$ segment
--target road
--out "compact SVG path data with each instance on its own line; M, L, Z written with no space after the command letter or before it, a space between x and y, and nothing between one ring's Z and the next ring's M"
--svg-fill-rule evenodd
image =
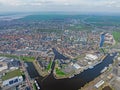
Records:
M26 79L27 82L29 87L30 87L31 90L33 90L31 83L28 76L29 76L27 72L26 68L23 61L21 61L22 65L22 68L24 72Z

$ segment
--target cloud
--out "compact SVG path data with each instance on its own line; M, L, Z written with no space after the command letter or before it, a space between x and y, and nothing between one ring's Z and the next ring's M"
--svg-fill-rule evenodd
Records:
M39 11L39 10L43 9L41 10L47 10L45 11L49 10L47 11L53 10L57 11L58 10L64 10L62 11L66 10L66 11L68 10L69 12L69 9L74 11L74 10L78 11L82 10L83 11L109 11L114 10L112 11L117 11L119 12L120 10L118 10L120 6L120 0L0 0L0 8L6 7L6 9L11 9L12 11L13 7L17 9L15 10L22 10L24 8L27 10L31 11L35 11L34 10L35 7L35 9ZM34 8L32 7L34 6Z
M59 5L74 5L72 6L76 5L89 6L93 7L91 6L99 6L108 5L109 7L109 5L113 6L118 5L116 6L120 5L120 4L117 3L120 3L120 0L0 0L0 4L1 3L4 5L19 6L29 5L27 6L32 5L43 5L41 4L46 5L56 5L54 4Z
M3 5L14 5L21 4L21 1L19 0L0 0L0 3Z
M29 1L31 0L0 0L0 2L2 5L11 6L30 6L31 4L31 6L35 5L36 6L41 5L41 2L36 1L38 0L32 1L33 0Z

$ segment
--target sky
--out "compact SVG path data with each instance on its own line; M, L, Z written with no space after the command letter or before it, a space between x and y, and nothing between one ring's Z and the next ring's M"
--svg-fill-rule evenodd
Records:
M0 12L38 12L43 11L41 12L56 11L73 12L103 12L107 13L105 12L112 13L120 13L120 0L0 0Z

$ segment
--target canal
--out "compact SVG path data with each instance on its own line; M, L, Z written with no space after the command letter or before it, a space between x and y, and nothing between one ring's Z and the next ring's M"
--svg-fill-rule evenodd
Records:
M40 77L36 69L35 68L35 67L32 62L24 62L27 64L27 68L26 66L28 72L31 79L33 79L37 77Z
M103 47L104 43L105 34L101 34L100 39L100 47Z

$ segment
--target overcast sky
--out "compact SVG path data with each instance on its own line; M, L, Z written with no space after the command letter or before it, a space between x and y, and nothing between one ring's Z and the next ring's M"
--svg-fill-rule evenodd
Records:
M11 11L24 12L43 11L47 12L45 11L63 11L74 12L72 11L77 12L103 12L120 13L120 0L0 0L0 12L6 12Z

